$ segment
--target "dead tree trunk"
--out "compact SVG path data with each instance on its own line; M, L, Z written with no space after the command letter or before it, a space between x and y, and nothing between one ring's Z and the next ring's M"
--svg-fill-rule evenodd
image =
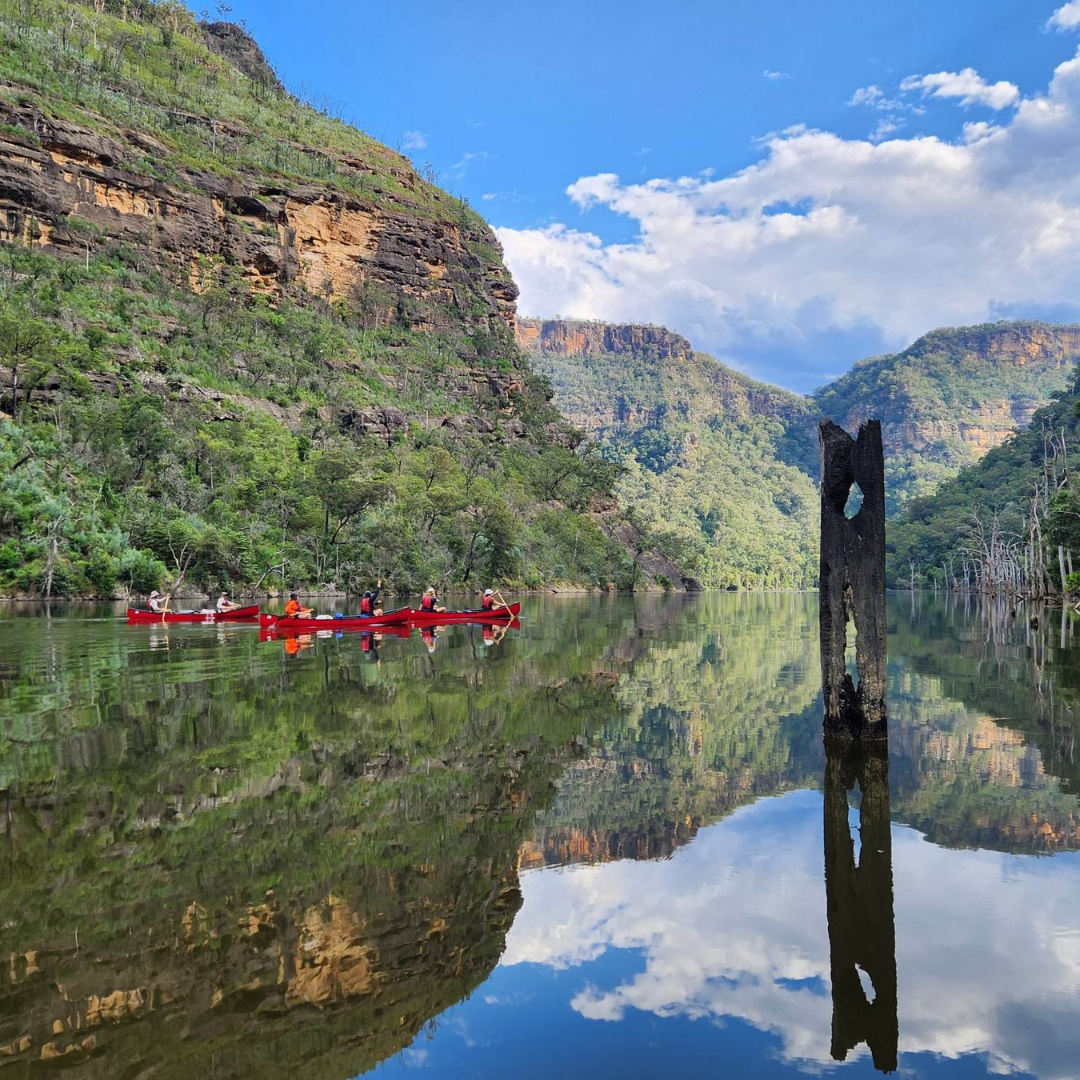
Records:
M891 831L887 747L881 743L867 746L827 737L824 794L825 878L833 1008L831 1052L834 1059L842 1062L858 1043L866 1041L877 1070L890 1073L897 1068L898 1036L897 980L891 851ZM848 794L857 782L862 796L859 814L860 850L856 861L849 816ZM869 977L874 992L868 997L860 978L860 969Z
M861 425L857 439L829 420L820 424L821 475L820 626L825 730L866 738L886 739L885 503L883 454L880 421L870 419ZM847 623L853 617L855 627L857 688L846 668ZM844 512L853 483L857 484L863 496L861 508L850 520Z

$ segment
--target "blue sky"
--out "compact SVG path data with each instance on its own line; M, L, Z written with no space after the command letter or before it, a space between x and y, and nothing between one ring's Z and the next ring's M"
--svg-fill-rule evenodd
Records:
M1031 313L1077 318L1080 270L1071 255L1076 173L1063 168L1080 131L1080 71L1054 72L1078 54L1080 5L1028 0L912 0L903 4L777 0L769 5L698 0L545 2L399 0L396 4L316 0L235 0L231 17L244 19L288 84L334 102L366 131L436 169L441 184L468 198L496 226L522 290L521 313L664 322L707 350L762 378L805 390L844 370L861 355L900 346L936 325ZM1038 115L1041 100L1060 112L1050 132ZM1061 173L1050 191L1043 174Z

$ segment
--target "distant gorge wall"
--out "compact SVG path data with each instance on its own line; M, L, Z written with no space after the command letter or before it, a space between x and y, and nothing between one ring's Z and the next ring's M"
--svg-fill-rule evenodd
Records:
M677 380L697 378L706 394L700 405L710 411L719 405L724 413L736 421L749 413L776 418L795 429L806 429L806 438L816 439L813 429L824 409L819 400L829 389L807 398L754 381L695 351L686 339L661 327L557 319L517 318L516 338L523 350L537 356L583 357L649 354L659 362L668 361L694 366L673 374ZM992 391L943 417L914 416L903 383L890 401L867 400L830 417L852 432L867 418L880 417L885 448L888 454L919 454L951 442L964 447L963 461L974 461L1005 441L1011 433L1029 424L1035 411L1049 401L1050 393L1023 399L995 397ZM1080 354L1080 327L1004 324L956 332L951 345L959 348L958 362L986 364L987 369L1014 366L1061 374L1062 386ZM622 414L597 402L592 410L573 416L575 422L595 435L620 425L631 429L648 425L656 419L655 410L638 408Z
M976 460L1004 442L1013 432L1029 425L1034 413L1050 401L1050 392L1037 397L1012 400L990 394L968 404L958 417L929 418L913 417L905 410L906 400L899 398L896 405L858 405L837 421L849 430L856 430L860 423L874 415L881 417L885 452L923 453L942 440L957 439L970 453L970 460ZM1049 373L1060 372L1062 386L1080 356L1080 326L1003 325L990 330L976 329L960 333L953 341L959 348L961 362L985 364L989 370L996 366L1029 367Z
M516 324L516 336L519 346L526 351L568 356L587 356L603 354L639 353L652 348L659 359L689 360L694 354L694 350L685 338L662 327L634 325L617 325L598 322L518 318Z

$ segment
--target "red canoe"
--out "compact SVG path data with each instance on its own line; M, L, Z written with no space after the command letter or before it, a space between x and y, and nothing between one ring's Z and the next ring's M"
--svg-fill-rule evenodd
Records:
M330 631L353 630L376 630L381 628L406 624L410 618L410 608L403 608L395 611L387 612L380 616L348 616L340 618L316 618L279 616L264 612L260 616L260 627L277 632L290 631L310 632L323 630Z
M432 612L413 609L407 619L412 626L436 625L470 622L475 623L501 623L516 618L520 611L521 603L515 603L508 606L489 611L480 610Z
M132 623L214 623L223 621L254 620L261 614L258 604L225 612L207 611L179 611L155 612L148 609L128 608L127 613L127 622Z

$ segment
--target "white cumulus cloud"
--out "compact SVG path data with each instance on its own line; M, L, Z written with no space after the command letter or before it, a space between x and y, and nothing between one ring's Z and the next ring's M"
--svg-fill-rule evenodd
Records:
M1064 31L1075 29L1080 26L1080 0L1071 0L1053 13L1047 23L1046 28Z
M401 142L402 148L406 150L423 149L427 147L427 135L423 132L415 130L410 130L403 133Z
M773 380L806 389L863 354L901 346L937 325L959 325L1032 310L1072 310L1080 296L1080 54L1057 68L1045 93L1019 101L1001 125L969 124L955 141L922 135L860 140L799 126L764 138L760 161L728 175L648 179L634 184L608 172L580 178L566 189L581 222L497 231L522 294L522 313L664 323L682 332L700 347ZM946 82L920 75L923 92L975 100L979 94L1004 102L1016 89L995 90L973 72ZM631 226L622 239L608 243L586 225L596 211L621 217ZM856 94L865 105L888 96L873 86Z
M898 131L905 125L905 121L901 118L891 117L883 117L878 122L870 136L872 142L879 142Z
M910 76L901 81L900 88L905 93L921 89L923 94L939 98L958 98L962 107L978 104L998 110L1014 105L1020 100L1020 90L1015 84L1005 81L989 84L971 67L958 72L940 72L932 74Z

